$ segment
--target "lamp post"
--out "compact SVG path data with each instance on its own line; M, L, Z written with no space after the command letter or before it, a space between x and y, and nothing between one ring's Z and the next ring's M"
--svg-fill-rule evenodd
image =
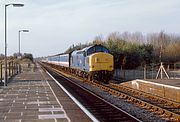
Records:
M20 30L18 31L19 39L19 57L21 57L20 54L21 54L20 49L20 47L21 43L20 45L21 39L20 33L23 32L29 32L29 30Z
M6 12L7 14L7 7L11 5L14 7L22 7L25 5L23 4L6 4L5 7L5 56L4 60L5 64L4 62L5 66L5 70L4 79L4 86L7 86L7 22L6 21L7 17Z

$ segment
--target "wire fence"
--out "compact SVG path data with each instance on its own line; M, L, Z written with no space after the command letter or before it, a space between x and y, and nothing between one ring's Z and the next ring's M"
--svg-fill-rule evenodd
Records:
M174 67L167 65L163 65L164 70L163 71L160 67L160 64L154 64L150 66L143 65L145 66L138 67L137 69L126 70L128 69L116 69L114 70L114 74L113 78L117 80L123 80L125 81L137 79L152 79L161 78L161 74L162 76L162 78L167 78L167 77L165 73L166 72L168 74L169 78L174 79L180 79L180 70L179 66L178 68L174 66ZM159 70L159 74L157 77L158 72Z

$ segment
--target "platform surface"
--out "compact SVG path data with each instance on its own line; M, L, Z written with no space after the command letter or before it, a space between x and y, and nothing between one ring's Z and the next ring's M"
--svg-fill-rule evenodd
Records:
M153 94L151 95L156 95L164 98L167 99L171 100L175 102L180 103L180 80L178 79L147 79L143 80L137 79L135 80L126 82L119 84L125 86L142 91L148 93Z
M57 86L56 85L50 77L38 66L34 71L29 67L23 68L27 70L25 70L21 73L14 77L8 85L7 87L1 88L0 89L0 122L55 122L78 122L82 121L86 122L90 122L91 120L63 91Z
M180 87L180 79L146 79L146 81L150 81L150 82L162 84L176 87Z

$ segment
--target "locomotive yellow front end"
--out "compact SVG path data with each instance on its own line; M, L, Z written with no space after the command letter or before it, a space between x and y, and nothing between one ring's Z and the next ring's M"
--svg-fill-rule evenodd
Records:
M99 52L95 53L89 56L89 70L93 79L99 80L106 83L110 80L113 74L113 70L114 66L113 56L111 54L102 52Z

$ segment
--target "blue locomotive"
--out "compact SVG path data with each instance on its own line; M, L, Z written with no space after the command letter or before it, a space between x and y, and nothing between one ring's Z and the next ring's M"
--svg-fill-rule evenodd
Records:
M107 48L101 45L94 45L87 47L80 50L76 50L70 53L66 54L65 53L51 56L49 56L46 58L46 62L47 62L50 64L52 64L72 73L87 79L92 80L97 80L101 82L107 83L109 81L113 74L113 69L114 65L113 56L112 56Z

